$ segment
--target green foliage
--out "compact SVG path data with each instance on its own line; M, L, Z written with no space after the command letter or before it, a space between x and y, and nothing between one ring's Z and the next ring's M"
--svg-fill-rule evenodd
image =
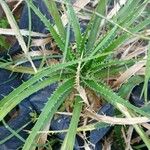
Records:
M145 100L146 103L148 103L148 98L147 100L148 96L148 92L147 94L148 91L148 87L147 89L148 86L148 84L150 77L150 66L149 68L150 64L150 41L149 43L147 53L147 60L146 65L145 78L143 89Z
M150 17L146 18L141 21L138 21L148 3L148 0L143 1L139 0L136 1L132 0L128 0L125 6L123 6L117 14L110 21L106 16L108 1L106 0L99 2L95 10L91 15L91 19L87 25L87 28L84 33L81 33L80 21L69 0L65 0L64 4L67 14L69 22L66 31L59 13L58 7L54 1L44 0L47 7L54 20L54 24L51 23L34 4L31 0L25 0L28 6L39 18L44 24L62 53L62 61L58 64L40 68L37 73L29 72L34 75L27 81L15 89L0 101L0 121L2 121L7 114L25 98L45 87L53 83L58 82L59 86L45 105L24 145L23 150L29 150L38 147L37 139L41 135L37 132L44 130L44 126L51 121L56 112L73 90L76 94L77 79L81 80L80 81L78 86L94 91L95 95L100 95L105 101L112 104L117 109L118 109L123 117L125 115L120 108L120 106L124 107L131 116L144 116L150 118L148 108L150 107L146 104L144 108L138 108L129 103L126 99L133 88L136 85L143 81L143 77L139 76L134 76L129 79L128 82L121 87L118 94L111 89L105 82L108 75L108 69L110 69L109 76L118 75L121 71L125 71L129 67L133 65L138 61L143 59L142 55L139 60L134 58L131 60L118 60L118 58L114 58L117 48L121 47L126 41L132 38L136 38L146 40L150 39L143 34L144 29L150 24ZM83 96L76 96L73 114L68 131L62 145L62 149L73 149L75 138L77 131L84 131L77 127L82 109L87 105L80 102ZM134 127L144 141L148 148L150 147L148 138L140 126L134 124ZM101 122L95 122L97 123L87 126L87 130L93 130L99 128L108 126L108 124ZM0 66L2 68L11 69L12 62L6 62L1 59ZM145 82L145 87L147 86L149 75L149 59L147 59ZM71 27L74 34L75 40L74 44L75 48L72 47L73 44L69 42ZM101 28L106 28L106 33L100 32ZM81 62L80 70L78 70L78 63ZM23 68L22 69L18 70L18 72L22 72ZM100 26L104 20L103 26ZM139 22L136 25L135 22ZM149 50L148 52L148 58L149 56ZM23 59L19 61L24 61Z
M65 28L64 27L60 16L55 2L51 0L44 0L44 1L46 5L47 7L48 5L48 9L50 13L54 19L56 25L60 35L64 41L66 39L66 35Z
M43 110L38 119L38 120L33 128L31 133L27 139L23 148L23 150L29 150L33 148L34 147L36 147L36 140L38 136L37 132L43 129L44 125L48 123L52 118L55 113L59 107L63 102L67 96L68 96L72 89L74 84L74 80L72 79L70 79L66 81L61 85L59 86L52 96L51 96L43 109Z
M53 78L51 77L44 80L42 81L44 82L38 82L35 84L33 84L31 85L32 82L26 82L23 84L18 88L11 93L1 101L0 102L0 111L1 115L0 116L0 120L4 119L4 118L7 114L8 113L18 104L24 99L32 94L45 87L52 83L57 82L55 81L59 80L59 76L53 76Z
M93 28L90 32L88 41L87 46L87 51L91 51L91 49L93 48L95 41L96 43L97 36L99 36L100 24L102 20L103 19L99 17L95 14L94 13L93 22L91 28ZM106 11L106 7L107 3L106 5L107 0L102 0L104 1L99 1L99 2L95 11L98 13L100 13L100 14L105 16Z
M41 20L47 28L51 34L55 41L63 52L65 48L65 46L64 41L63 41L57 32L54 28L50 21L48 20L47 19L44 15L44 14L41 13L38 8L35 7L32 1L33 0L28 0L30 1L26 1L27 3L34 12Z
M140 76L134 76L130 78L127 83L123 84L119 90L118 95L122 96L121 97L126 99L129 98L130 95L133 89L136 85L138 85L144 81L144 78Z
M85 82L87 85L88 86L93 90L96 92L97 92L107 101L113 105L117 108L119 109L118 105L122 105L127 108L131 109L136 112L140 114L145 116L150 117L150 115L139 108L136 107L131 104L125 100L123 99L114 92L108 87L105 85L101 83L98 84L97 81L91 80L86 80Z
M69 21L71 24L74 32L76 44L77 46L77 51L80 51L81 47L82 35L81 36L80 26L79 22L72 6L70 2L69 1L71 0L66 0L67 4L66 3L67 7L67 11L68 10L67 14L69 19Z
M77 96L75 100L74 111L73 109L73 114L69 128L69 129L62 145L61 150L70 150L74 148L75 139L77 130L77 128L80 116L82 109L82 100L81 98Z

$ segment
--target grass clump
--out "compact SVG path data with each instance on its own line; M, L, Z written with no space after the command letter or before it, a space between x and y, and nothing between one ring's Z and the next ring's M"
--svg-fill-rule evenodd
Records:
M38 69L34 73L35 69L33 61L29 56L25 58L32 64L33 76L5 97L0 102L0 121L2 121L7 114L24 99L39 90L53 83L58 82L58 87L53 94L48 100L44 107L35 124L24 144L23 150L29 150L37 147L39 138L46 125L51 121L60 107L66 102L71 101L70 107L73 108L71 112L72 117L69 128L65 131L57 131L60 132L67 132L66 136L62 144L62 150L73 149L75 141L76 134L82 135L83 138L86 142L85 129L90 131L101 128L101 123L107 123L102 125L102 127L111 125L111 119L115 119L112 117L103 117L93 112L98 110L93 103L97 102L99 109L103 103L110 103L115 107L116 116L119 121L112 123L115 127L114 132L116 137L120 138L121 130L123 130L124 144L124 148L130 147L131 141L127 142L127 137L132 133L127 132L130 128L134 128L139 135L147 149L150 149L150 140L143 128L143 124L149 122L150 114L142 108L139 108L133 105L127 100L133 88L140 83L145 81L143 90L146 96L149 77L149 46L147 46L150 40L148 28L150 21L150 19L145 12L149 4L149 0L127 0L124 4L106 0L99 1L96 5L92 4L80 9L81 6L74 5L68 0L63 1L58 4L63 6L62 7L67 20L67 27L65 26L63 21L59 12L59 7L55 1L43 0L54 20L54 24L51 23L34 4L32 0L26 0L28 6L39 18L44 24L58 48L59 48L59 54L62 54L62 59L56 64ZM86 28L83 33L81 30L81 20L85 17L82 13L80 17L78 12L84 12L88 17ZM74 35L74 44L69 41L72 31ZM90 118L96 120L95 124L89 122ZM116 132L117 124L122 127ZM6 5L5 1L1 0L0 1ZM89 7L95 9L90 11ZM89 94L94 93L91 98ZM18 30L17 25L14 25L16 29ZM147 106L147 99L144 105ZM11 12L6 7L6 11ZM5 65L9 68L9 63ZM46 131L47 135L51 131ZM25 73L24 67L21 68ZM0 63L4 65L5 61ZM85 146L90 146L85 143ZM124 129L124 124L126 125Z

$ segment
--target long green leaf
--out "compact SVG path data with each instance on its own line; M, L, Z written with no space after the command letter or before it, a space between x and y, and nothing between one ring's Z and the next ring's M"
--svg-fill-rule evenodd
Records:
M138 6L135 6L134 4L135 10L132 8L134 11L130 11L130 12L127 17L124 21L124 22L121 23L121 25L127 28L128 27L134 23L141 15L145 9L147 5L149 2L147 0L144 2L140 4L142 5L138 4Z
M96 81L92 80L86 80L86 85L87 85L96 92L97 92L106 100L117 108L119 109L120 105L123 105L125 107L133 110L133 112L136 112L140 114L145 116L150 117L149 113L146 112L141 109L136 107L120 97L116 94L113 91L103 84L98 84ZM150 148L150 141L147 135L146 135L141 127L137 125L133 125L136 130L145 143L148 148Z
M4 97L4 101L1 101L0 106L0 122L12 109L24 99L31 95L32 94L49 85L59 80L60 79L59 76L54 76L52 77L51 77L42 81L43 82L39 82L31 86L30 86L22 91L21 93L17 93L18 90L15 91L15 90L11 93L14 93L10 95L14 95L9 99L7 98L10 96L6 97L6 100ZM17 88L20 90L21 90L21 88ZM14 94L15 92L15 96Z
M93 62L92 66L91 67L88 71L89 72L91 72L91 74L94 74L103 69L111 67L116 67L114 66L118 67L126 65L131 65L129 64L133 65L137 60L131 60L133 59L129 60L121 60L115 59L117 60L111 60L107 62L107 61L98 62L100 61L96 62L98 61Z
M108 46L107 48L106 46L104 50L103 48L103 52L106 52L113 51L119 47L124 43L128 40L126 39L130 39L132 36L126 33L123 34L118 37L118 38L113 40ZM141 22L136 26L129 30L133 33L138 33L136 32L140 31L150 24L150 18L146 18L145 20ZM101 61L105 59L107 57L103 57L102 56ZM98 44L95 49L98 49L98 45L99 46Z
M121 8L117 15L113 18L114 21L118 21L120 23L126 20L127 17L130 16L130 15L134 10L137 6L137 4L140 3L138 2L142 0L135 0L137 1L133 0L127 0L127 2L122 9Z
M126 99L127 98L128 99L130 94L131 94L132 91L135 86L138 85L144 81L144 78L140 76L136 76L138 75L132 77L124 84L123 84L119 90L118 95L122 96L121 97Z
M108 87L106 85L102 84L98 84L96 81L92 80L85 80L86 85L90 87L88 88L90 88L96 92L97 92L107 101L113 105L117 108L118 108L118 104L123 105L123 106L128 108L140 114L145 116L150 117L150 114L137 107L135 107L135 106L131 104L127 101L119 96Z
M44 15L45 14L42 14L38 8L33 4L32 0L26 0L26 1L31 8L34 12L44 24L47 29L50 33L53 38L60 49L61 51L65 51L65 41L66 39L61 38L61 37L57 32L54 27L50 22ZM73 60L75 58L73 53L70 47L68 47L67 55L67 59L69 60ZM58 23L58 21L60 25L60 21L57 20L57 25ZM63 34L62 32L61 34Z
M119 27L115 26L110 30L112 31L109 31L106 35L102 40L103 41L98 42L100 43L98 44L97 45L92 51L90 55L91 56L95 55L97 52L103 52L105 49L106 48L111 44L116 36L116 32L118 28Z
M80 51L81 47L82 35L80 29L80 25L78 20L77 15L76 15L71 3L70 4L70 0L66 0L67 4L66 2L67 10L67 16L68 14L69 21L71 24L72 25L75 37L75 39L77 46L78 51Z
M145 100L146 104L148 102L147 97L148 99L148 84L150 77L150 41L149 43L147 53L147 58L146 67L145 74L144 87L143 85L142 95L144 93Z
M91 28L91 29L88 40L87 46L86 50L87 48L87 51L90 51L93 47L97 37L99 34L99 30L100 24L102 20L102 18L96 15L94 17L93 24ZM102 0L102 1L100 0L97 6L96 11L98 13L104 16L106 11L106 4L107 0Z
M38 120L32 130L32 131L26 141L24 147L23 145L23 150L31 150L31 149L36 147L36 141L39 135L37 133L38 131L43 130L44 125L53 118L54 113L56 112L59 107L63 102L68 95L71 91L74 85L74 80L72 79L70 79L66 81L61 85L57 89L52 96L51 96L43 109L43 110L38 119Z
M44 2L47 7L55 22L55 23L60 35L61 35L62 39L65 40L66 38L66 32L61 19L60 15L58 11L58 9L56 5L55 1L51 0L44 0Z
M61 150L73 150L74 146L75 140L77 129L78 124L80 116L82 109L82 102L81 102L82 100L78 95L75 100L74 111L73 109L73 114L70 125L69 124L69 129L65 138L62 145Z
M42 14L38 8L33 4L32 0L26 0L26 2L31 8L34 12L40 19L44 24L47 28L48 30L51 34L57 44L62 51L64 51L65 47L65 45L61 38L56 31L53 26L50 22L44 15L45 14Z

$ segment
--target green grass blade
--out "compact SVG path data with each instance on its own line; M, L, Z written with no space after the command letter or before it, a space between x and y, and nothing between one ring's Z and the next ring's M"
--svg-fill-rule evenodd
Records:
M59 33L63 40L67 39L66 38L66 32L61 19L60 15L58 11L58 9L56 5L55 1L51 0L44 0L44 2L53 18L55 22L55 24L59 32Z
M105 47L103 50L103 52L108 52L113 51L119 47L122 45L120 44L123 44L126 40L131 38L132 36L126 33L125 33L121 35L116 39L112 39L111 42L112 43L107 44L109 45L105 44L109 47ZM138 25L130 29L132 31L130 32L136 33L142 30L147 26L150 24L150 18L148 18L146 19L138 24ZM101 44L100 42L95 48L96 49L98 49L98 46L102 45ZM107 57L102 57L101 60L102 61Z
M31 0L28 1L26 0L26 4L27 2L28 4L34 12L44 24L47 29L50 33L53 38L60 49L61 51L65 51L65 41L66 39L61 38L61 37L57 32L54 27L50 22L44 15L45 14L42 14L39 10L33 3ZM74 55L71 50L72 49L68 47L67 59L69 60L73 60L74 59Z
M43 130L44 125L48 123L47 122L51 120L52 119L54 114L60 106L71 91L74 85L74 80L72 79L70 79L66 81L61 85L59 86L52 96L51 96L43 109L43 110L38 119L38 120L32 130L32 131L26 141L24 147L23 145L23 150L31 150L31 149L36 147L36 141L39 135L37 133L38 131Z
M124 21L125 22L120 23L123 24L121 25L127 28L128 27L133 24L136 20L139 21L137 19L139 18L145 9L148 3L147 1L145 2L144 2L140 5L139 3L138 6L136 6L134 11L130 12L127 17Z
M44 24L47 28L48 30L51 34L58 46L63 52L65 48L65 45L63 41L54 28L50 22L44 15L45 14L42 14L38 8L33 4L32 0L26 0L26 2L34 12Z
M67 13L69 21L71 24L74 32L76 44L77 44L77 50L80 51L81 47L82 35L80 30L80 26L79 21L77 17L77 15L76 15L71 3L70 4L70 0L65 0L68 2L66 3L67 9Z
M9 95L14 95L9 99L8 97L10 96L8 95L5 100L5 97L4 100L1 101L0 106L0 122L12 109L24 99L31 95L32 94L49 85L59 80L60 79L59 76L58 74L58 76L54 76L50 78L46 79L41 82L39 82L31 86L31 84L28 88L24 89L21 93L19 92L18 94L17 91L21 90L22 85L21 87L17 89L12 92L12 93L14 93ZM15 96L14 94L15 92Z
M99 34L99 30L102 19L102 18L96 15L94 17L93 24L91 28L91 29L88 40L87 46L86 50L87 48L87 51L90 51L93 47L97 38L97 37ZM98 6L97 4L96 12L104 16L106 11L106 4L107 0L101 0L103 1L99 1Z
M126 20L127 17L131 15L129 14L132 13L137 6L137 4L140 3L138 2L142 0L135 0L137 1L133 0L128 0L127 2L122 9L121 8L117 15L113 18L114 21L118 21L120 23Z
M150 24L150 17L149 17L147 18L146 18L137 25L135 26L133 32L142 30L143 29Z
M87 41L87 40L89 36L91 28L93 24L94 19L94 15L93 15L90 20L86 27L85 31L82 35L81 48L84 55L84 52L86 56L88 53L86 53L86 49L87 45L86 47L87 43L86 45Z
M68 49L70 36L70 24L68 22L67 28L67 32L65 46L65 51L63 53L63 58L62 63L65 63L67 58ZM63 69L62 69L60 73L60 77L61 76Z
M144 92L145 102L146 104L148 101L147 97L148 99L148 84L150 77L150 43L149 41L147 52L147 59L146 63L145 76L144 84L142 92L141 96L142 95L143 95Z
M66 59L68 51L69 42L70 36L70 24L68 22L67 29L67 34L66 38L65 42L66 40L65 45L65 50L63 54L63 61L62 62L64 63Z
M134 127L136 131L140 136L140 137L143 141L147 147L148 149L149 150L150 148L150 141L149 137L142 128L142 127L138 125L134 125Z
M99 62L96 61L93 63L91 67L88 71L89 73L90 71L92 75L93 74L97 73L97 72L102 70L103 69L116 67L120 68L118 67L124 66L129 64L133 64L137 61L130 59L132 60L121 60L115 59L117 60L111 60L107 62L103 61L104 62L101 62L97 61Z
M116 35L116 32L118 28L116 25L115 27L113 27L111 31L109 31L105 37L104 37L102 41L99 42L99 43L94 49L91 53L90 56L92 56L96 54L97 52L101 52L107 47L111 44L114 39Z
M127 98L128 99L133 89L136 85L138 85L143 82L144 78L140 76L135 76L131 77L125 84L123 84L119 90L118 95L120 95L122 98L126 99Z
M86 85L90 88L96 92L97 92L107 101L113 105L117 108L118 108L118 104L123 105L123 106L132 110L135 112L137 112L137 113L145 116L150 117L149 113L147 113L141 109L131 104L127 101L119 96L108 87L106 85L102 84L98 84L97 81L91 80L85 80Z
M62 145L61 150L73 150L74 146L75 140L77 129L78 124L80 116L82 109L82 99L78 96L77 98L76 96L75 103L73 113L70 125L69 124L69 129L65 138Z
M28 10L28 14L29 20L28 18L29 23L28 27L29 25L28 31L29 29L29 34L27 46L27 47L29 51L31 40L31 34L32 26L32 22L31 18L32 20L31 15L31 10L29 6L28 5L27 3Z

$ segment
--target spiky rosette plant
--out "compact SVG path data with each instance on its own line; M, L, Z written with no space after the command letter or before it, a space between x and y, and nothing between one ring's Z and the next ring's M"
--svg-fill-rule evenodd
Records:
M43 130L46 124L50 122L59 108L72 93L74 94L72 103L74 103L74 108L70 125L64 141L62 145L62 149L73 149L76 134L79 120L82 110L88 107L91 111L90 103L87 96L87 91L89 90L95 93L98 98L103 98L104 101L111 104L127 119L136 119L134 117L142 117L147 121L150 119L150 114L144 109L136 107L130 103L130 102L123 98L126 93L121 92L118 94L112 90L113 85L108 82L111 77L118 76L122 72L126 71L128 67L134 66L137 61L143 61L143 56L137 59L133 58L129 60L120 60L116 56L116 51L130 39L137 38L147 42L150 38L144 35L143 31L150 23L150 18L148 17L142 18L143 13L150 0L128 0L124 6L110 19L106 16L108 0L99 1L94 11L90 12L87 8L82 9L86 12L91 13L91 18L87 25L87 27L82 34L79 20L74 8L69 0L63 1L62 2L66 10L68 20L68 24L64 27L56 3L53 1L44 0L45 3L49 11L53 18L55 25L54 25L40 12L38 8L34 6L32 0L26 0L26 2L29 6L44 24L47 29L62 53L63 57L59 64L41 68L34 74L32 78L25 82L0 101L0 121L2 121L7 114L24 99L39 90L53 83L57 82L58 86L54 93L48 100L33 128L24 145L23 150L29 150L36 147L36 141L40 135L38 132ZM150 148L150 140L139 125L133 123L133 126L146 145L149 150ZM5 67L11 71L10 63L1 62L1 67ZM73 30L75 41L72 45L70 42L70 34ZM102 121L97 121L90 131L100 127L98 124ZM145 76L145 88L148 82L149 75ZM0 0L4 7L6 7L6 3L2 0ZM107 123L107 125L112 123L101 120ZM108 76L108 67L109 68L109 79ZM149 64L149 58L146 63ZM134 85L140 81L138 80L134 84ZM149 72L148 66L146 71ZM9 11L7 7L7 11Z

